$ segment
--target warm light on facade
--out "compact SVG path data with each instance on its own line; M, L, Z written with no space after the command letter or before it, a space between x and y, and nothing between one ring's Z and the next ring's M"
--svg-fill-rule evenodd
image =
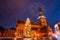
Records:
M30 20L31 19L27 18L24 29L24 36L27 37L31 37L31 27Z

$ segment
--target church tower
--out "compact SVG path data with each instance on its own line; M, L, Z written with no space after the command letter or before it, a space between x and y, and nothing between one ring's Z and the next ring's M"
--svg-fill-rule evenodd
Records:
M42 26L43 26L47 25L46 21L46 17L45 17L41 8L39 8L39 12L38 23Z

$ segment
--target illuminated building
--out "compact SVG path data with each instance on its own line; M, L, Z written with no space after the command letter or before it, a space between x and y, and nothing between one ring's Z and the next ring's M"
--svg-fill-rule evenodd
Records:
M31 36L33 38L40 38L45 37L49 37L49 32L52 31L49 25L47 25L46 18L43 14L43 12L41 8L39 10L39 17L37 19L39 20L36 22L31 22L29 18L27 18L26 22L22 21L17 21L17 22L16 26L17 24L16 29L17 34L18 36L18 31L20 35L20 31L22 35L26 37L30 37ZM21 31L22 29L22 33Z
M15 31L15 29L11 29L13 28L10 29L6 29L3 34L3 37L15 37L15 33L14 35Z
M20 20L17 21L17 22L15 34L16 37L23 37L24 33L23 35L24 24L25 25L24 21Z

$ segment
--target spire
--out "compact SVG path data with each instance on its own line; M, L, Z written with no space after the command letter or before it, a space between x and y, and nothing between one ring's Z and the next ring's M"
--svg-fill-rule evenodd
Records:
M39 16L43 15L43 13L42 8L39 8Z
M43 13L43 12L42 8L39 8L39 17L36 19L45 18L46 18Z
M41 7L40 9L39 7L39 12L43 12Z

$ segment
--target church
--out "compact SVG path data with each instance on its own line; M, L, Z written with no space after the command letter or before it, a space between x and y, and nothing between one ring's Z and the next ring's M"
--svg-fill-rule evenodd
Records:
M39 12L38 10L39 14L39 17L37 19L39 20L36 22L31 22L29 18L26 19L26 21L18 20L17 19L16 25L16 29L15 36L18 37L23 37L30 38L28 37L36 38L49 37L50 37L49 34L49 32L53 31L52 30L48 24L47 25L46 17L44 16L42 8L39 8Z

